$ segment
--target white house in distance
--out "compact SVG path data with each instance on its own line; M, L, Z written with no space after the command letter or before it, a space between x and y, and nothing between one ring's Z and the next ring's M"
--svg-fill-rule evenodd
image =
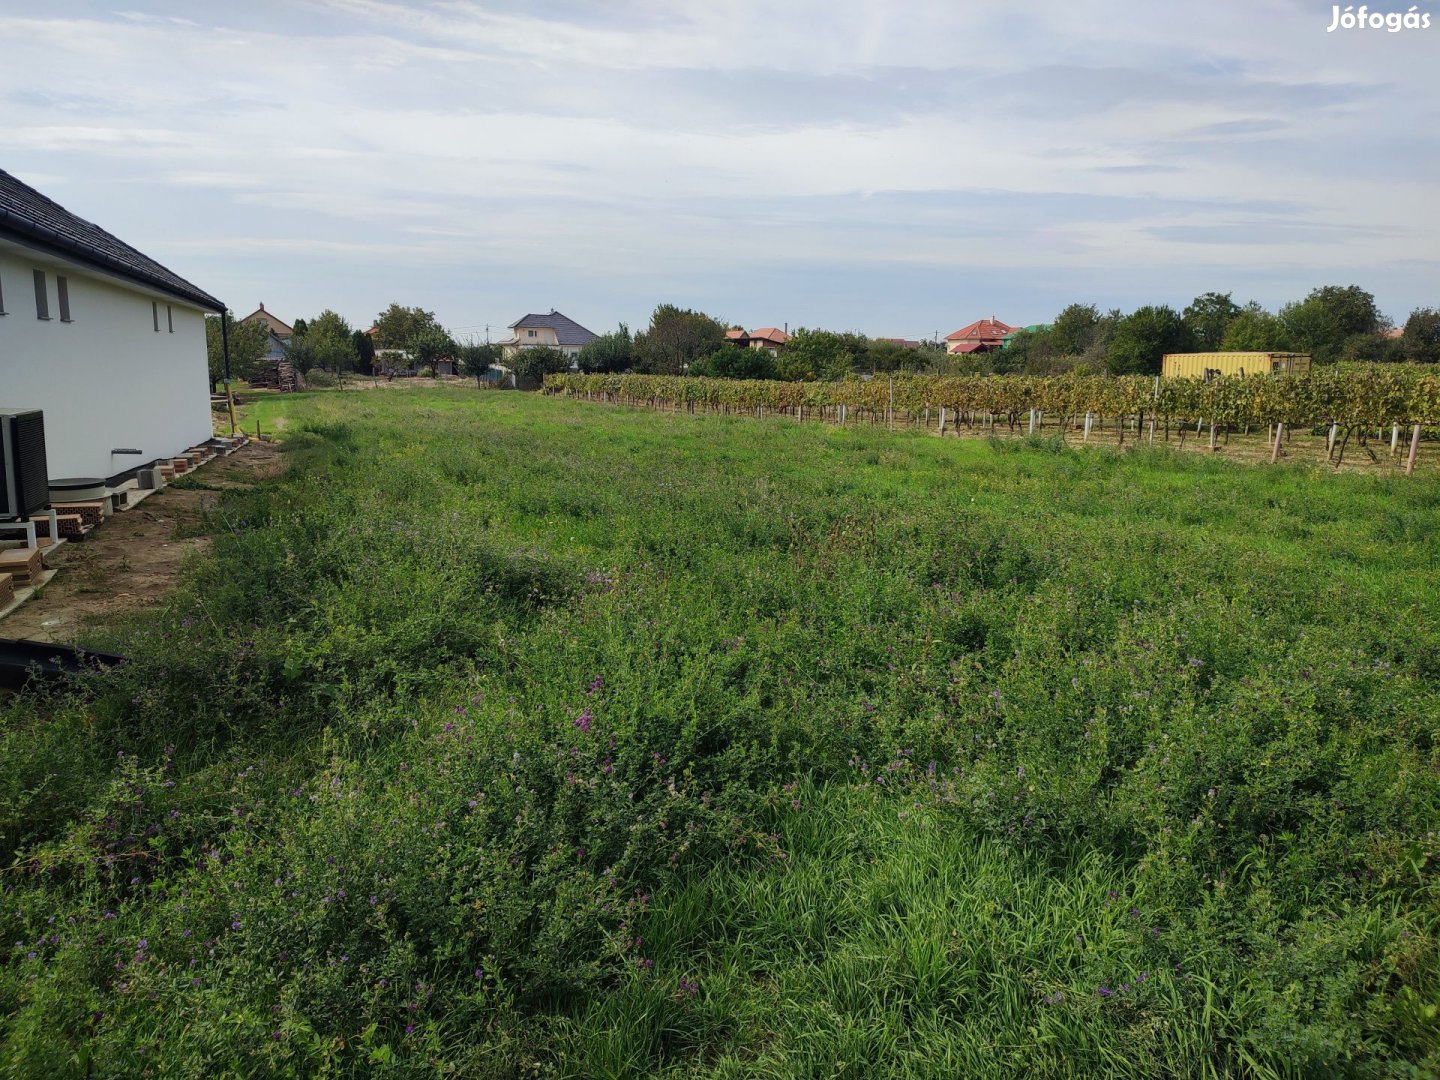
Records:
M224 312L224 304L99 227L75 215L6 172L0 170L0 408L43 409L48 470L50 478L93 477L119 484L136 470L209 440L212 428L204 315Z
M548 314L528 314L508 327L514 332L512 337L498 343L502 348L502 356L506 359L512 358L518 350L526 348L547 347L557 349L572 359L577 356L583 346L596 339L597 335L552 308Z

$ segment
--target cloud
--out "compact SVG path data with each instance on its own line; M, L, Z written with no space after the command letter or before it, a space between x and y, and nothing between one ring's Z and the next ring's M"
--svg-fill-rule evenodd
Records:
M8 57L0 76L0 168L47 179L45 191L220 294L264 289L297 315L329 306L361 316L422 279L443 319L471 325L476 305L519 311L602 295L615 307L604 320L639 322L670 282L724 299L731 317L752 321L736 306L809 311L806 321L854 325L853 282L866 282L864 325L966 321L971 311L1065 302L1089 291L1102 271L1110 303L1185 302L1187 290L1255 282L1268 303L1290 298L1327 279L1366 280L1394 310L1435 300L1437 147L1415 134L1434 122L1432 38L1325 35L1328 8L1281 0L1184 8L1107 0L907 3L612 0L500 1L258 0L236 9L158 0L121 13L81 0L62 16L0 17ZM1014 322L1053 315L1044 309L1012 312ZM920 273L964 288L932 288Z

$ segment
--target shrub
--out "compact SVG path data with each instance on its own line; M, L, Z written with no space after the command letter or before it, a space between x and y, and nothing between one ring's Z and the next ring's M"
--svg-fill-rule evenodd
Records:
M304 373L304 380L307 386L317 388L326 388L335 386L337 382L335 375L323 368L313 367Z

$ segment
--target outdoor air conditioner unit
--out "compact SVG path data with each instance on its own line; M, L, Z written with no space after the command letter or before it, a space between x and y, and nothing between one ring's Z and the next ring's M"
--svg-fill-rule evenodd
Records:
M45 444L43 411L34 409L0 409L0 518L25 518L49 505L49 483Z

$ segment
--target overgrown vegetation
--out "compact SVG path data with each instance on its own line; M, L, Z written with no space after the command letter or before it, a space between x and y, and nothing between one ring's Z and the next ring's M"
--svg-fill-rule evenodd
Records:
M68 698L21 697L4 705L0 795L3 1064L14 1075L777 1076L1430 1076L1440 1065L1440 910L1435 889L1440 632L1433 619L1440 490L1430 481L1242 469L1159 451L1077 454L788 423L598 409L562 399L455 391L295 395L263 406L286 411L290 472L220 504L214 550L163 610L100 636L135 661Z

